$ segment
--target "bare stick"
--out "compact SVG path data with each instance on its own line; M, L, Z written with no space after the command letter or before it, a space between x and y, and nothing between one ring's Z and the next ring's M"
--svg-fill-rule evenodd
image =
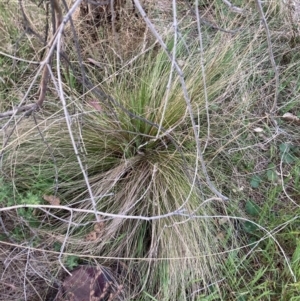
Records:
M63 254L63 250L64 251L68 236L69 236L70 227L72 222L73 216L73 212L70 212L71 215L70 216L68 224L67 232L65 236L65 237L60 249L60 253L58 259L60 264L65 271L71 276L73 275L66 269L66 268L63 263L61 259Z
M89 181L87 173L84 168L75 140L72 130L71 121L70 116L68 111L63 89L60 68L60 56L61 40L64 27L67 22L75 9L81 2L83 0L77 0L64 18L62 23L58 29L56 38L57 46L57 58L58 86L58 90L59 96L63 106L63 110L65 115L65 119L68 129L69 134L73 148L77 158L78 163L82 172L91 199L92 205L95 215L96 220L100 223L100 218L97 213L97 207L95 199Z
M14 60L21 61L26 63L40 65L41 62L37 61L31 61L27 60L11 55L4 52L0 51L0 55L2 55L10 58Z
M273 113L276 109L278 100L279 88L279 74L278 70L274 57L271 39L269 28L264 14L260 0L256 0L256 2L261 18L264 28L265 28L268 46L268 48L270 59L275 76L275 92L273 105L270 111L270 113Z
M58 2L58 0L51 0L51 5L53 10L55 14L55 24L53 24L54 28L54 30L53 34L55 34L55 32L62 22L63 18L63 15L62 10Z
M0 114L0 118L11 117L9 116L17 115L19 113L30 110L34 109L36 106L36 105L34 102L33 104L21 106L16 107L15 109L11 110L1 113Z
M222 0L223 2L224 3L229 6L230 9L235 12L243 14L244 12L244 10L238 7L233 5L230 1L226 0Z
M210 138L210 117L209 112L208 97L206 81L206 75L204 63L204 58L203 43L201 29L201 25L199 12L198 5L198 0L196 0L196 9L197 25L199 42L200 50L200 60L202 76L203 86L204 92L205 106L208 126L207 127L207 136L205 144L203 149L203 153L204 153L208 144L208 142Z
M200 142L197 131L196 125L193 116L193 111L191 105L190 97L189 97L182 70L175 60L174 65L177 72L179 76L183 92L190 118L193 130L197 148L199 159L202 167L202 171L206 179L208 185L211 191L224 200L228 200L228 198L220 193L215 187L211 181L207 172L206 166L202 154ZM163 49L166 53L170 61L172 62L172 56L169 52L166 45L152 23L147 16L143 8L138 0L134 0L135 5L152 33L156 38Z
M111 20L113 36L113 43L117 46L116 53L119 53L120 49L119 39L118 39L116 30L115 26L116 18L116 12L114 2L116 0L110 0L111 19ZM121 58L120 55L116 55L120 58Z
M24 273L23 286L24 297L25 301L27 301L27 293L26 289L27 285L26 286L27 275L28 265L30 258L29 259L30 250L28 250L27 255L25 269Z
M72 208L67 206L57 205L44 205L38 204L40 205L26 204L20 204L22 205L17 205L0 208L0 212L8 211L22 208L26 208L47 209L54 209L65 210L71 212L77 212L89 214L95 214L99 217L99 221L101 221L100 216L111 218L119 218L137 220L142 220L147 221L156 220L169 217L172 216L178 216L183 214L186 210L177 210L163 215L151 216L138 216L130 215L116 214L104 212L96 210L76 208Z
M43 38L38 34L36 30L32 29L35 27L32 24L32 23L29 18L26 14L23 5L23 0L19 0L19 4L20 8L23 18L23 22L24 28L26 33L33 34L39 38L39 40L43 42Z

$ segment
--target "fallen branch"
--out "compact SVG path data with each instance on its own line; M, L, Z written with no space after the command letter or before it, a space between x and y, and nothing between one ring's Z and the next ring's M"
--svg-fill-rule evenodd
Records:
M9 116L14 116L25 111L32 111L36 109L37 108L37 104L35 103L32 104L20 106L8 111L1 113L0 114L0 118L11 117Z

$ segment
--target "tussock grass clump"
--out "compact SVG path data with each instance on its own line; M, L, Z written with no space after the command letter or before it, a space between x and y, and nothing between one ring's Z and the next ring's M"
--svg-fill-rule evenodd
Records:
M80 133L77 140L98 210L123 216L159 216L182 210L188 216L172 214L165 218L150 221L122 218L102 218L104 228L99 239L88 241L86 237L93 229L94 216L79 212L73 214L73 222L87 226L71 227L68 233L68 253L99 255L110 258L127 258L127 265L143 275L135 285L135 293L140 290L161 300L185 300L197 296L193 292L198 289L205 289L208 284L218 280L218 265L224 260L217 253L226 243L226 239L217 239L220 229L212 218L191 218L190 214L209 216L223 211L220 200L204 201L212 195L199 168L194 136L178 76L174 74L170 85L168 86L171 65L165 54L152 52L142 57L129 68L122 71L108 83L104 82L99 86L110 98L106 101L98 99L86 104L74 103L81 110L72 117L74 133ZM6 155L6 162L14 162L10 172L20 192L33 189L38 178L49 185L44 191L50 194L55 169L58 173L58 192L61 198L61 204L83 209L94 209L76 159L64 121L52 116L38 122L38 127L27 121L15 132L19 134L12 139ZM206 116L200 65L194 64L199 58L196 48L189 49L195 54L187 57L183 44L177 48L182 63L187 87L191 94L191 105L199 115L192 116L200 128L208 121L201 121ZM229 43L215 54L210 53L207 76L209 99L225 90L224 76L233 76L234 68L228 68L233 48ZM56 226L52 229L61 243L69 225L49 217ZM69 212L58 211L59 218L69 219ZM48 227L43 221L43 213L40 219L40 226L45 232ZM48 146L41 141L37 127L43 134ZM200 129L198 138L205 138L206 132Z
M87 78L90 84L84 95L73 71L62 69L65 96L70 116L66 118L60 104L50 97L45 102L43 111L34 113L33 117L9 124L4 128L6 136L14 128L7 144L3 143L1 207L16 205L36 205L40 208L22 208L2 211L0 221L5 233L0 236L7 297L12 289L15 295L22 295L23 288L17 282L24 283L28 298L45 299L46 293L35 292L35 286L26 287L26 282L42 283L39 288L44 292L45 282L58 283L66 271L83 264L98 265L125 287L117 300L249 300L264 300L265 296L282 296L287 300L299 295L297 285L290 289L290 283L299 277L297 230L299 183L299 132L294 123L280 118L286 111L299 116L298 102L299 86L297 82L300 66L297 54L297 41L286 35L291 49L286 50L282 34L289 25L276 22L279 10L288 18L286 7L274 2L263 6L267 21L281 34L271 31L273 52L280 71L281 87L276 87L273 70L270 60L265 30L257 26L258 14L236 15L223 0L201 4L200 11L212 22L224 27L226 32L209 26L202 30L204 50L199 49L199 37L192 12L184 9L182 13L187 16L179 25L183 27L176 49L176 59L182 70L190 101L187 105L179 77L165 53L154 44L148 49L150 39L141 19L130 27L127 17L120 21L115 29L120 38L109 39L113 30L111 25L96 27L76 23ZM201 166L196 144L199 139L209 176L216 189L231 199L225 203L213 195ZM66 50L72 63L78 60L78 50L68 41L68 34L65 40ZM268 114L274 103L274 91L280 88L275 117ZM10 274L17 266L21 272L11 285L7 285ZM174 51L174 40L168 39L167 48ZM67 122L71 123L71 133L76 141L72 144ZM11 265L7 262L7 257L20 258ZM129 43L136 29L136 38L137 45ZM94 210L103 212L97 222ZM255 9L254 1L250 1L246 8ZM188 114L188 104L192 107L193 117ZM159 13L155 12L150 17L155 21ZM78 164L78 156L83 163L83 171ZM87 175L90 192L82 173ZM240 27L241 31L227 32ZM45 208L49 203L57 207ZM74 153L74 143L79 153ZM161 25L159 32L165 34ZM88 36L91 27L95 30ZM205 86L202 66L205 74Z

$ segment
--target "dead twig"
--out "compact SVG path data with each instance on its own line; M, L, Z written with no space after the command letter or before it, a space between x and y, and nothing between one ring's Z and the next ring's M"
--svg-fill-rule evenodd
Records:
M23 23L24 29L26 33L35 35L42 43L43 41L43 39L41 35L37 33L37 31L32 28L34 28L32 24L32 23L29 18L25 12L23 5L23 0L19 0L19 4L23 19Z
M0 208L0 212L9 211L18 209L23 208L47 209L55 209L64 210L68 211L72 213L77 212L89 214L97 214L99 222L104 221L104 219L100 219L100 215L101 216L109 218L118 218L136 220L140 220L149 221L161 219L173 216L179 216L186 212L186 210L185 209L173 211L162 215L150 216L133 215L117 214L111 213L90 209L76 208L72 208L68 206L58 205L44 205L40 204L36 205L28 204L22 204L20 205L16 205ZM69 221L70 224L72 224L72 221Z
M207 120L208 127L207 125L207 136L205 144L203 148L203 153L204 153L208 144L208 142L210 138L210 118L209 111L208 96L206 79L206 75L204 63L205 63L204 54L204 49L202 37L202 31L201 27L200 16L198 8L198 0L196 2L196 14L197 24L198 34L200 53L200 61L202 76L203 87L205 103L205 107Z
M270 111L270 114L274 112L277 106L279 90L279 74L277 66L275 61L272 44L270 32L268 24L263 11L262 5L260 0L256 0L256 2L261 19L262 22L266 33L266 35L268 46L269 55L272 66L274 72L275 80L275 88L274 99L272 107Z
M8 111L1 113L0 114L0 118L4 118L17 115L18 114L25 111L32 111L36 109L37 107L36 103L34 103L32 104L20 106Z
M59 50L61 47L61 41L65 24L68 22L73 13L77 7L81 4L82 0L77 0L70 9L63 19L61 24L57 30L55 38L53 42L53 46L57 48L57 70L58 74L57 87L58 87L57 91L62 104L66 122L69 134L73 148L75 154L83 176L90 196L93 209L95 216L95 218L99 223L100 221L99 215L97 213L97 207L95 197L94 197L87 173L83 165L82 159L80 158L80 154L72 131L72 127L69 112L68 112L66 100L64 94L60 69L60 64L61 54Z
M232 4L230 1L226 0L222 0L222 2L226 4L230 9L231 10L237 13L244 14L244 10Z

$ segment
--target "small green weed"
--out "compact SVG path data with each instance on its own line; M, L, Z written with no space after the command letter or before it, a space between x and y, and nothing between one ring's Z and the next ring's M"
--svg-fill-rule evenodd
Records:
M72 270L78 266L79 264L79 262L80 258L76 256L70 255L66 257L65 263L67 268L71 270Z

